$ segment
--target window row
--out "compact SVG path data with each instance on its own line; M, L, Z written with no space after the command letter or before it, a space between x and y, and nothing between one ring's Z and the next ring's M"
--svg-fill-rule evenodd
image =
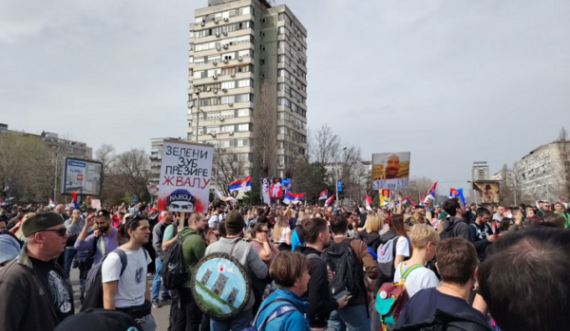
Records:
M287 84L281 83L277 86L279 91L283 91L292 98L298 102L304 104L306 104L306 98L299 93L293 88L292 88Z
M278 20L281 21L285 21L286 25L290 27L295 34L299 34L299 38L306 42L306 37L302 30L300 29L286 13L280 13L278 16Z
M306 118L306 110L305 110L301 107L297 105L293 102L286 98L278 98L278 105L281 105L289 108L294 112Z
M200 85L195 86L196 91L205 91L209 92L218 90L223 89L230 89L246 87L253 87L255 82L251 79L242 79L240 80L230 81L226 81L219 83L215 83Z
M230 60L249 57L254 58L254 51L249 49L247 50L243 50L235 52L230 52L222 54L215 54L207 56L201 57L190 57L190 63L195 63L193 64L198 65L215 62L219 63L224 60Z
M216 27L212 28L195 31L190 33L190 37L200 38L205 37L212 36L216 35L217 36L227 33L244 29L249 29L249 28L253 29L253 25L254 25L253 21L243 21L245 22L234 23Z
M216 140L212 140L206 141L206 143L212 145L217 148L239 147L243 147L253 145L251 144L251 140L250 138L247 138L243 139L238 139Z
M241 36L232 38L228 38L223 40L212 42L196 44L190 43L190 50L198 51L202 51L212 49L216 49L221 50L222 48L226 49L230 46L239 44L244 43L254 43L254 37L250 35Z
M295 65L295 60L294 58L292 59L288 56L284 54L280 54L279 56L278 54L278 62L282 62L287 64L288 65ZM306 62L302 57L298 57L296 62L299 64L304 65L302 66L306 67ZM295 55L291 53L289 53L292 55Z
M279 112L278 115L278 119L282 119L288 122L290 122L296 127L300 129L306 130L306 123L287 113L283 112Z
M217 68L207 70L195 71L191 74L194 79L200 79L204 78L221 76L235 74L239 73L252 72L253 74L254 70L253 65L249 64L242 65L236 66Z
M222 118L226 118L245 117L251 116L252 112L252 109L248 108L241 108L243 109L231 110L227 110L216 112L210 112L200 113L200 119L205 120L214 120Z
M253 102L254 99L253 94L246 93L248 94L230 95L218 97L202 98L199 99L199 105L203 107L206 106L210 106L224 104L229 104L243 102Z
M277 129L278 134L282 134L291 138L294 142L301 143L306 143L306 136L290 128L283 126L278 126Z
M227 133L232 132L248 132L250 131L251 123L245 123L241 124L236 124L219 126L203 127L202 127L198 129L198 133L199 135L210 134Z
M196 23L205 22L209 22L213 21L217 18L220 19L251 14L254 15L254 9L251 5L246 7L243 7L216 13L203 16L196 17L195 20Z

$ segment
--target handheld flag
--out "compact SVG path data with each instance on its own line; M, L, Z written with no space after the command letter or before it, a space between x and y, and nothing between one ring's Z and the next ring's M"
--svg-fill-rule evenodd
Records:
M438 182L435 182L431 187L429 191L429 195L428 193L423 202L427 202L428 199L434 200L435 198L435 193Z
M248 177L236 180L229 184L229 191L251 191L251 176L248 176Z
M326 200L328 197L328 190L325 190L321 192L319 196L319 200Z
M458 194L463 204L463 206L466 206L466 203L463 192L463 191L462 187L461 189L457 189Z
M288 203L287 200L290 202L297 203L304 197L305 193L289 193L289 192L285 194L285 198L283 202Z
M388 189L382 189L384 190L379 190L380 201L380 205L383 206L388 205L388 204L390 200L390 190Z
M47 206L54 208L55 208L56 204L55 203L52 199L49 199L49 205Z
M459 194L458 190L454 188L450 188L450 192L449 197L450 198L458 197L459 195Z
M2 199L0 199L0 205L3 205L4 204Z
M325 207L329 206L329 205L333 200L335 196L335 194L334 194L329 198L327 199L325 203Z
M372 204L372 200L367 194L366 197L366 209L372 211L371 204Z
M77 209L77 194L76 192L72 192L71 194L73 199L72 200L73 204L75 209Z

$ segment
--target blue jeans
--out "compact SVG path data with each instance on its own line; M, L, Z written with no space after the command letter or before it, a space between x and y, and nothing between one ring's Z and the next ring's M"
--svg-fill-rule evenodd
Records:
M66 248L64 252L64 265L63 267L66 274L69 279L73 260L76 254L77 254L77 250L73 248Z
M159 272L162 266L162 262L161 262L160 258L157 257L155 261L156 263L156 270L152 286L152 300L154 301L158 301L159 297L159 293L161 286L161 279L159 275ZM164 298L170 296L168 289L164 288L162 297Z
M348 306L342 309L331 312L330 318L328 322L328 327L337 329L335 331L346 331L347 329L350 331L371 331L371 324L370 319L367 315L367 308L365 304L354 306Z
M253 318L252 313L252 308L242 312L237 315L233 319L224 321L216 320L213 318L210 319L210 330L214 331L223 331L238 330L242 330L246 328L251 327L251 323Z

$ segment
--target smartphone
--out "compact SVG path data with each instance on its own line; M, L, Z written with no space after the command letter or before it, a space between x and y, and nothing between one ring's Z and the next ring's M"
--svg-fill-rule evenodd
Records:
M334 299L337 300L341 298L346 295L347 297L348 295L347 301L348 299L348 298L352 297L350 292L346 290L340 292L335 295L334 294Z

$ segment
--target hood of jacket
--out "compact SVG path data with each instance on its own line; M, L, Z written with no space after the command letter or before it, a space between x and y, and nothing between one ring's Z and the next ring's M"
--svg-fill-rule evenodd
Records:
M368 247L372 246L375 241L379 240L380 236L380 234L376 232L370 233L369 233L365 230L364 230L359 233L360 240L361 239Z
M461 222L465 222L463 218L458 217L454 216L449 216L445 221L443 224L443 231L451 231L451 230L456 224Z
M295 250L297 250L301 253L306 256L312 253L316 254L320 256L321 256L322 252L319 251L311 247L301 246L303 247L299 247Z
M276 299L285 299L291 302L297 311L304 315L308 315L309 313L308 300L300 297L288 290L280 288L277 288L262 304L260 307L260 312L257 321L262 321L278 307L288 303L279 301L279 302L270 303Z

